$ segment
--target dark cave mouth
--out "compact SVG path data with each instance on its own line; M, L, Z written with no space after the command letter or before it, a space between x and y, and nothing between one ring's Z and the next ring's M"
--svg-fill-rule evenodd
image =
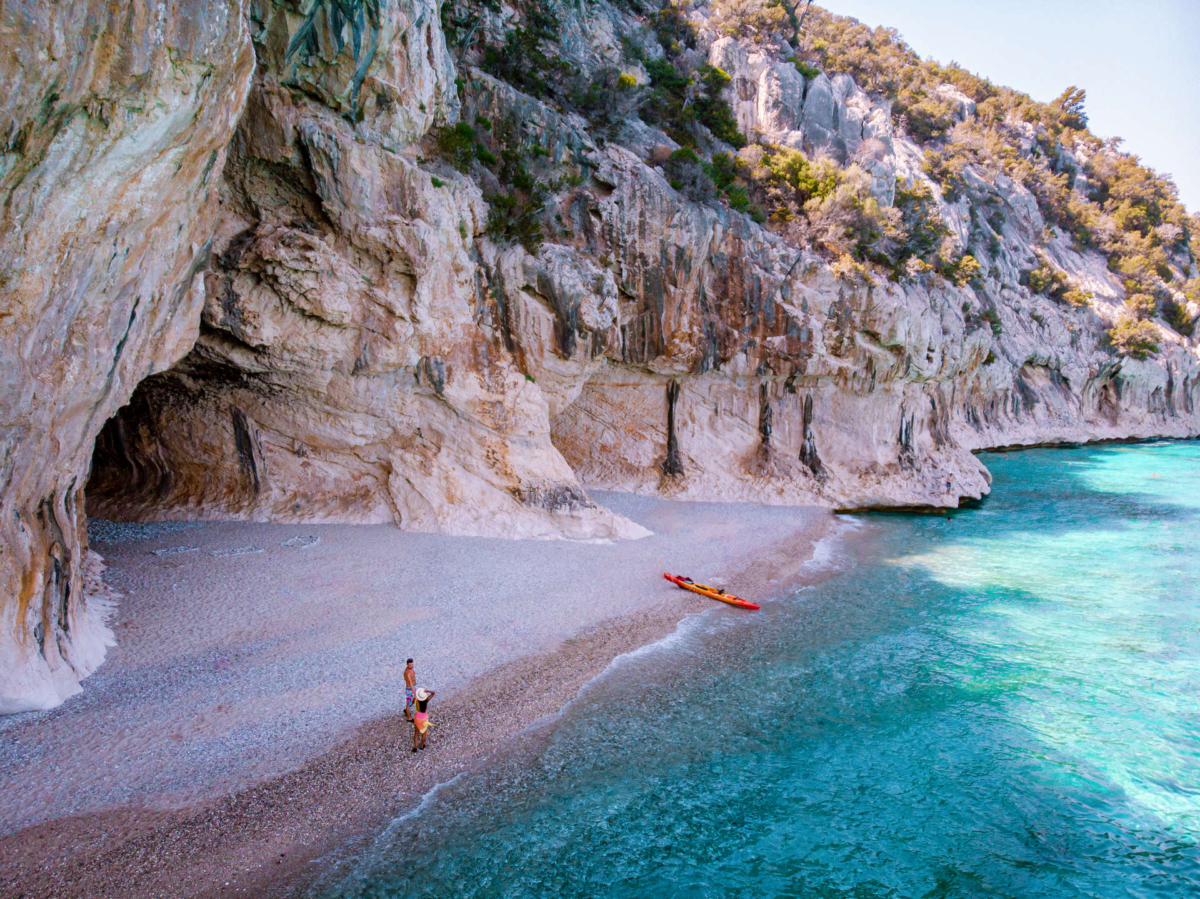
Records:
M262 487L262 465L254 425L230 400L230 392L241 380L241 372L203 364L194 352L168 371L150 376L137 385L129 401L104 424L95 442L85 494L87 517L116 521L155 521L197 518L202 510L217 508L232 516L253 505Z

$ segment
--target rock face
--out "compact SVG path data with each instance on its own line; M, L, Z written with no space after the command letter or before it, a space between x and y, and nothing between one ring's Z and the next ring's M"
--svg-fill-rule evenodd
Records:
M601 539L642 536L644 529L592 503L551 441L548 405L537 384L520 371L492 322L495 312L478 267L487 208L477 187L462 179L442 183L404 153L437 120L453 120L459 111L454 79L432 2L384 6L384 19L364 36L359 59L319 21L311 59L279 48L296 48L307 24L268 9L254 33L260 71L226 168L200 337L191 354L171 372L147 380L103 436L89 495L89 512L112 517L240 517L264 520L393 521L408 529L474 535Z
M63 4L6 4L0 14L0 65L4 85L0 154L0 369L4 383L0 398L0 713L53 705L78 689L78 681L100 663L110 636L103 623L97 562L89 561L81 498L96 435L141 379L176 362L193 344L204 294L202 272L208 264L224 153L242 108L254 62L242 2L88 2Z
M993 231L980 285L960 288L931 273L894 282L795 246L724 205L688 200L652 162L675 147L666 135L638 122L622 122L617 141L590 134L587 123L451 58L433 0L341 4L276 0L186 7L139 5L119 13L99 1L68 11L6 13L0 60L14 87L6 98L0 335L4 364L0 596L0 712L49 706L70 694L104 654L98 560L88 561L82 508L102 517L392 522L409 529L473 535L621 539L645 532L590 501L584 485L690 498L857 507L949 506L987 492L989 476L971 451L1006 444L1200 434L1200 368L1193 343L1164 332L1159 354L1140 362L1116 355L1101 339L1125 297L1099 254L1081 254L1043 221L1032 194L1001 176L988 183ZM891 204L898 182L923 182L920 148L893 130L889 102L869 97L846 75L803 77L782 53L704 31L695 54L730 73L726 96L744 133L865 168L879 203ZM439 157L432 128L479 121L548 188L541 246L498 240L488 225L494 175L464 175ZM621 42L644 40L643 61L663 53L634 18L603 2L561 9L564 58L587 77L621 60ZM1019 286L1038 249L1096 297L1090 310L1070 308ZM965 201L944 202L931 184L953 238L963 245L974 221ZM501 16L488 14L484 30L501 31Z

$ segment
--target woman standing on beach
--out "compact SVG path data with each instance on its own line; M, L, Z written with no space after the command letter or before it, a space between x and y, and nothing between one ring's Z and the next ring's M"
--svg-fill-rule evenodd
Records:
M413 717L414 731L412 752L425 749L427 732L429 727L429 716L427 711L429 700L435 695L435 691L427 690L423 688L417 688L415 694L415 711Z

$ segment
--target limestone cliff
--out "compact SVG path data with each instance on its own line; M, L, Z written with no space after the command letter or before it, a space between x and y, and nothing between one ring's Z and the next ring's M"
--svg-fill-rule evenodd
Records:
M647 9L594 2L575 6L261 0L184 9L145 3L119 15L98 1L67 14L5 11L6 131L3 238L4 476L0 711L60 702L101 659L104 630L88 606L82 507L100 517L360 521L455 534L620 539L645 532L589 500L585 485L708 499L838 506L950 506L987 492L988 476L971 451L1006 444L1200 434L1196 343L1151 315L1158 351L1123 355L1108 336L1129 298L1109 259L1064 230L1022 180L979 162L939 179L911 117L849 75L799 62L797 36L740 34L708 3ZM905 202L935 224L937 265L911 255L901 266L840 251L802 215L766 217L736 192L785 149L826 166L822 172L894 225ZM965 127L977 102L949 83L937 89L937 108ZM1185 239L1176 234L1159 271L1196 278ZM1049 138L1022 122L1011 159L1033 158ZM1074 304L1030 281L1030 271L1049 272L1088 302ZM1087 158L1061 146L1055 153L1085 192ZM677 70L695 72L674 108L661 87ZM710 118L680 125L694 104ZM750 144L732 161L735 132Z
M134 2L128 5L92 0L78 3L6 4L0 11L0 65L4 87L0 117L0 364L0 429L0 713L60 703L102 659L109 635L102 621L97 561L89 561L82 499L96 434L142 379L171 365L189 350L195 339L215 225L216 195L228 143L244 103L254 65L243 2Z
M381 14L334 32L331 8L317 3L306 20L267 4L253 26L260 73L229 153L198 344L172 372L149 379L104 433L88 499L91 514L125 517L247 517L266 520L394 521L409 529L480 535L599 538L639 536L644 530L592 503L551 441L548 407L537 385L525 377L490 324L477 242L487 214L479 188L463 179L437 187L435 176L421 168L412 147L436 121L454 121L460 106L434 3L419 0L380 6Z

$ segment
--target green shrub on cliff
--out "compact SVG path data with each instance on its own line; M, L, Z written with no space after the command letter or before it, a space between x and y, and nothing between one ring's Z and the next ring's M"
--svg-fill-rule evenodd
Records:
M1153 318L1157 311L1157 303L1154 296L1145 293L1135 292L1129 294L1125 301L1125 307L1134 319L1141 321Z
M565 84L573 79L574 69L555 53L553 47L559 36L560 23L555 13L538 5L529 5L524 12L523 22L506 33L503 45L490 45L485 48L482 63L484 71L535 97L544 98L563 90Z
M1107 331L1107 338L1110 344L1117 352L1135 359L1143 360L1159 350L1157 328L1149 322L1130 317L1125 317Z
M722 91L731 80L730 76L721 69L705 64L698 69L696 79L700 87L699 95L694 98L697 120L703 125L718 139L738 149L746 145L746 139L738 130L736 120L729 105L722 97Z
M453 126L444 126L436 129L433 136L437 153L444 159L460 171L466 173L482 145L478 143L475 130L465 122L460 122Z
M1022 272L1021 283L1029 288L1031 292L1044 295L1057 300L1062 299L1070 288L1070 283L1065 273L1055 267L1043 258L1036 268Z
M789 60L793 63L797 70L805 79L810 80L816 78L821 74L821 70L816 67L809 64L799 57L794 56Z
M717 194L716 186L700 158L691 147L682 147L672 153L662 168L671 186L695 202L704 203L715 199Z
M656 59L644 63L651 80L649 92L641 103L640 112L644 120L661 128L679 144L694 147L698 146L696 125L704 126L717 139L739 149L746 144L745 137L739 132L731 109L722 96L723 89L730 81L728 74L718 68L706 64L699 67L692 76L667 59Z
M944 244L949 233L930 191L921 183L897 184L894 206L885 209L873 194L871 176L856 164L843 168L827 158L814 161L797 149L754 144L741 151L735 174L771 229L797 243L810 244L832 256L876 263L896 278L925 271L936 271L953 280L974 283L980 273L974 256L962 263Z
M1053 104L1063 113L1062 124L1066 127L1078 130L1086 130L1088 123L1088 119L1084 110L1087 91L1072 85L1054 100Z
M1091 305L1094 296L1089 292L1081 289L1072 287L1063 294L1062 300L1071 306L1081 308L1087 307Z
M486 228L487 235L499 243L519 243L531 254L536 255L544 239L541 217L545 207L545 193L538 190L533 196L518 194L494 194L488 197L489 213Z
M940 186L944 198L949 202L953 203L965 192L966 184L963 173L969 161L964 155L958 155L934 149L927 149L925 153L922 169L923 173Z
M945 274L959 287L972 286L978 287L982 285L984 273L983 268L975 257L969 253L963 255L960 259L947 266Z
M1190 338L1195 333L1196 320L1189 311L1186 304L1171 297L1162 302L1162 313L1164 318L1177 333Z
M535 255L543 241L547 202L552 194L563 186L564 178L547 177L554 169L546 160L551 154L523 135L519 121L512 117L492 122L478 118L479 131L464 123L439 129L434 134L435 146L442 157L463 172L486 168L500 188L484 193L489 206L486 234L498 243L519 243ZM530 165L541 165L538 178L528 169Z
M579 87L569 98L570 106L588 119L593 133L599 136L609 135L613 129L631 117L637 115L637 111L644 99L645 92L634 77L615 67L606 67L595 72L588 83Z

